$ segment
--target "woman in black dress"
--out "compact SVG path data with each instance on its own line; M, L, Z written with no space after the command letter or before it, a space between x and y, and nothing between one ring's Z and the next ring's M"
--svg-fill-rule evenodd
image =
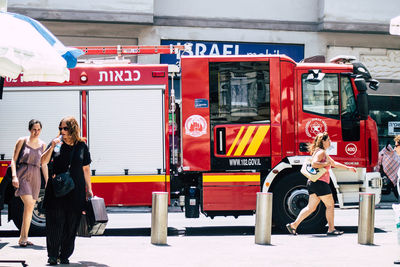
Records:
M46 238L48 257L48 263L51 265L56 265L58 260L63 264L69 264L69 258L73 253L76 234L82 212L85 208L85 203L88 197L93 197L90 178L90 166L91 160L87 145L85 144L84 139L80 137L80 129L78 123L74 117L67 117L62 119L59 125L60 135L53 140L48 148L43 154L41 158L42 163L46 164L51 162L50 169L50 177L54 178L56 175L67 171L70 164L70 173L76 187L64 197L56 197L53 188L53 179L49 179L46 187L44 201L44 207L46 211Z

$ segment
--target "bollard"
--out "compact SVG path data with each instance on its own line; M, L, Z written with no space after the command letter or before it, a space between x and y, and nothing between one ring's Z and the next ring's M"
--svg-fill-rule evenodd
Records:
M168 192L152 192L152 206L151 229L151 243L157 245L163 245L167 244L167 236L168 214Z
M273 193L268 193L258 192L257 195L256 214L255 237L255 244L267 245L271 244L271 238L272 216L272 199Z
M360 193L359 200L359 208L358 231L358 243L365 245L372 245L374 240L374 224L375 202L375 194L371 193Z

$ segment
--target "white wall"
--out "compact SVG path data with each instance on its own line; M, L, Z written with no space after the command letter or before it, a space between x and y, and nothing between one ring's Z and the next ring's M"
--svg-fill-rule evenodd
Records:
M70 0L66 1L54 0L8 0L8 6L15 8L36 8L54 10L64 10L66 9L83 11L81 10L94 11L120 11L124 12L147 13L153 13L154 5L154 0L87 0Z
M285 0L275 1L277 0L249 0L245 1L219 0L205 0L199 1L177 0L155 0L154 11L155 16L167 16L190 17L202 17L224 19L235 19L244 20L248 19L255 20L277 20L300 21L317 21L319 11L318 4L318 0L305 0L301 1Z
M400 0L363 0L352 1L346 0L320 0L323 1L323 20L327 21L348 22L378 23L389 23L391 18L395 17L400 15Z

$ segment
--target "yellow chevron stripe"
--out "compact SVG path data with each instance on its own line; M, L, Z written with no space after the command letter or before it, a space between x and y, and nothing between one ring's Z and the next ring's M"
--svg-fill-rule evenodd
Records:
M250 138L256 127L257 126L249 126L239 145L234 154L234 156L240 156L242 153Z
M146 182L170 182L170 176L168 175L140 175L136 176L92 176L91 178L91 182L94 183L125 183Z
M203 182L259 182L260 180L260 175L258 174L248 174L246 175L203 175Z
M227 156L230 156L232 152L236 145L236 144L240 138L243 131L245 127L243 126L242 126L239 131L239 132L236 137L227 154Z
M0 177L0 184L3 179L3 177Z
M271 126L259 126L257 131L248 148L245 153L246 156L252 156L256 154L260 146L270 127Z

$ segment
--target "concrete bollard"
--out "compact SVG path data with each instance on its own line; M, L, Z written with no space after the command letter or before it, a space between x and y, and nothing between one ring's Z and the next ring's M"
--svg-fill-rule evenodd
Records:
M167 244L167 238L168 216L168 192L152 192L152 206L151 229L151 243L157 245L163 245Z
M271 238L272 216L272 207L273 193L268 193L258 192L257 195L256 213L255 236L255 243L262 245L271 245Z
M373 244L374 240L374 226L375 204L375 194L371 193L360 193L359 200L359 207L358 230L358 244L369 245Z

